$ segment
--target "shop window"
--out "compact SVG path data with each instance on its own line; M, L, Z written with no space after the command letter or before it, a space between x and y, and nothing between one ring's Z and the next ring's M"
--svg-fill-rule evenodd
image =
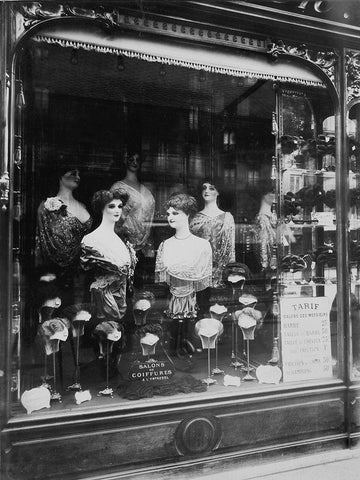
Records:
M360 290L359 259L357 253L359 241L359 209L360 207L359 198L360 149L359 138L359 104L357 102L349 111L347 123L347 133L348 143L347 147L348 155L349 177L349 267L350 289L350 315L351 337L352 364L351 375L354 381L359 381L360 377Z
M16 172L16 197L22 212L15 217L14 238L14 339L14 411L20 414L37 393L51 399L51 412L82 407L85 401L97 407L144 399L161 403L169 395L206 397L237 395L279 384L284 387L295 382L323 382L339 375L337 357L335 175L336 161L333 137L327 141L324 120L334 114L328 94L323 86L277 83L272 79L238 77L113 55L46 45L46 56L40 55L42 44L30 44L24 55L21 80L26 107L22 111L22 161ZM332 155L333 161L325 165L325 155Z

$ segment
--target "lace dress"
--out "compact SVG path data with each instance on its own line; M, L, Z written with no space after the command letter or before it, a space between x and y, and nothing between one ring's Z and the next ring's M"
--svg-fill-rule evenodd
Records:
M161 243L157 252L155 272L155 282L166 282L170 287L171 298L167 313L171 318L187 318L196 317L197 308L196 303L196 292L205 289L212 285L212 250L209 242L191 234L187 239L179 240L174 236Z
M123 189L129 194L129 198L123 209L121 221L116 224L115 229L116 233L121 237L123 236L129 240L136 250L144 250L145 252L152 249L152 245L150 239L150 233L154 215L155 203L154 197L144 185L140 184L140 192L123 181L117 181L111 188L112 191L116 189Z
M212 274L212 282L214 287L218 287L222 285L222 273L225 266L230 263L235 261L235 225L233 215L229 212L223 212L213 218L201 212L198 212L190 222L190 229L193 234L209 241L211 245L213 257Z
M276 242L276 218L274 215L265 213L259 213L255 219L256 228L255 229L255 243L256 253L260 264L263 269L269 268L273 254L273 248Z

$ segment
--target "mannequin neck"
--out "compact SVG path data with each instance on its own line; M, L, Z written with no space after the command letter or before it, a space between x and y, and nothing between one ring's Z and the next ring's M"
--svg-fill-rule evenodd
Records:
M97 230L100 230L106 234L115 234L114 230L115 226L115 223L111 222L107 219L103 217L103 218Z
M140 186L140 183L137 176L137 174L138 173L127 170L126 175L124 179L125 183L128 183L129 185L136 186Z
M218 206L216 200L216 199L204 203L205 204L202 212L210 216L215 216L221 213L222 213L222 211Z
M191 234L189 227L189 223L177 228L174 236L178 239L184 239L190 236Z
M59 190L57 194L57 197L61 199L67 206L75 200L73 196L73 191L67 188L62 185L60 185Z

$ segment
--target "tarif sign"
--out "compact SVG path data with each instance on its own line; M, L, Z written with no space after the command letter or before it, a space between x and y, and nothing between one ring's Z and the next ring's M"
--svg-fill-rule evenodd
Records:
M330 316L331 302L328 297L294 297L280 299L281 335L281 349L282 355L283 377L283 382L307 380L332 377L331 345L330 328Z

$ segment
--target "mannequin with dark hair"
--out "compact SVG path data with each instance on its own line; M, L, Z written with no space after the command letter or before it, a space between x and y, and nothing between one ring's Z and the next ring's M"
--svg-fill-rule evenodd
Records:
M209 241L211 245L213 257L212 278L213 287L219 287L223 285L222 278L222 271L227 264L235 261L235 226L234 219L231 213L221 210L218 205L219 190L213 182L207 178L202 182L201 191L202 197L204 201L204 208L193 217L190 223L190 229L193 234Z
M65 268L76 265L79 259L81 238L90 230L92 224L92 220L85 206L74 198L73 192L77 189L80 182L80 177L78 169L70 169L70 167L65 167L56 171L56 176L58 180L58 191L55 197L50 197L41 203L38 209L36 245L36 260L38 265L54 265Z
M63 306L72 305L84 301L84 275L80 268L80 246L83 236L90 231L92 224L92 219L85 206L74 197L74 191L78 188L80 181L79 170L68 167L57 169L53 172L53 177L57 179L57 194L53 197L49 197L41 203L38 209L36 237L36 250L35 257L37 266L41 266L52 269L56 269L58 284L60 289Z
M95 213L101 215L101 223L94 231L84 237L81 243L81 264L84 269L93 271L95 278L90 287L93 308L98 322L109 320L120 321L126 313L126 292L128 281L132 281L136 258L135 252L129 242L124 243L115 232L115 225L120 219L124 207L128 199L128 195L126 191L119 189L114 191L102 190L94 194L92 202Z

